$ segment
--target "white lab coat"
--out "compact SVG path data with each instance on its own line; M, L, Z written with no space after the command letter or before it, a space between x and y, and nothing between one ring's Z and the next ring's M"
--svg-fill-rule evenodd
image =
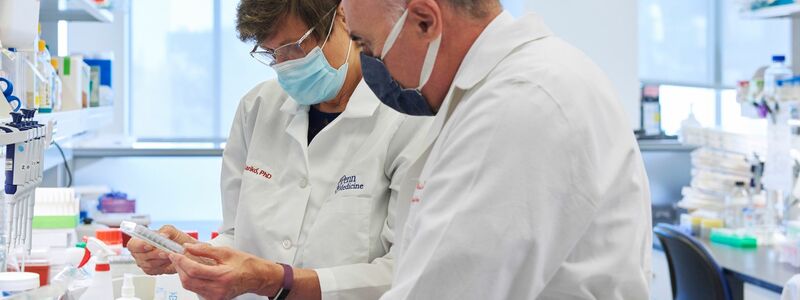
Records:
M291 264L299 268L314 268L318 274L324 299L376 299L390 287L394 261L389 251L393 243L394 216L388 207L395 202L401 178L414 156L419 156L422 138L414 138L427 130L433 118L406 117L383 105L362 81L353 94L344 112L316 136L309 146L307 139L309 106L300 106L284 92L274 80L259 85L243 98L238 108L224 154L221 183L222 191L223 223L220 236L211 243L232 247L272 261ZM240 298L258 298L252 294Z
M784 285L783 290L781 296L781 300L795 300L800 299L800 275L795 275Z
M517 21L505 11L489 25L470 49L455 77L454 84L437 115L425 144L429 144L427 161L414 163L415 168L422 166L418 184L413 192L404 190L401 204L408 206L407 221L396 246L396 272L392 289L381 299L648 299L651 249L651 218L648 182L638 146L623 110L609 80L584 54L553 35L538 16L530 15Z

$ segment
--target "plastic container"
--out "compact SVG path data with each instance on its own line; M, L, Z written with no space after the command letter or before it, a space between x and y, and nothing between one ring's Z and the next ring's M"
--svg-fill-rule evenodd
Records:
M109 299L113 299L113 292L112 279L110 269L108 262L102 263L98 263L96 266L92 281L92 283L86 291L81 297L80 300L90 300Z
M5 48L33 49L37 38L40 6L40 0L4 0L0 2L0 40Z
M699 236L701 232L701 226L702 218L694 216L687 214L682 214L680 218L680 227L684 229L687 232L694 236Z
M780 100L777 94L777 82L787 79L792 78L792 71L786 64L786 57L782 55L775 55L772 59L772 65L765 70L764 77L764 95L767 99L775 101L780 101Z
M122 231L118 228L110 228L108 229L101 229L96 231L96 237L107 245L118 254L122 253L124 241L123 235Z
M2 272L0 275L0 291L2 291L2 296L10 296L32 290L38 288L40 283L39 274L23 272Z
M98 208L99 211L105 214L112 213L136 213L136 199L128 199L128 195L123 193L110 193L105 195L104 195L99 199Z
M91 254L95 262L95 272L92 277L92 283L86 291L80 298L80 300L114 299L113 287L111 271L109 261L109 257L115 254L113 250L98 239L90 238L87 244L87 249Z
M694 109L692 104L689 115L686 119L682 121L679 136L679 140L682 144L691 145L696 145L700 142L696 135L702 131L702 125L697 119L694 113Z
M155 295L154 300L171 300L175 299L186 300L195 300L199 299L195 293L185 290L182 286L181 280L177 274L173 274L171 275L161 275L155 276L155 282L154 293Z
M135 288L134 284L133 275L125 273L124 277L123 284L121 288L121 297L116 300L141 300L135 297Z
M705 239L709 239L711 234L711 230L717 228L723 228L724 222L723 220L717 219L704 219L701 224L701 238Z
M177 253L179 254L184 253L184 248L179 244L162 235L157 232L132 222L127 221L123 221L120 225L123 232L133 237L140 239L161 250L170 253Z
M38 263L34 264L27 264L25 267L25 271L28 272L35 273L39 275L39 282L40 286L45 286L49 284L50 272L51 265L47 263Z
M757 247L758 243L756 238L751 236L744 235L740 235L735 232L730 230L720 229L712 229L710 235L710 241L715 243L727 245L738 248L752 249Z
M747 188L744 182L737 181L734 188L726 197L725 202L725 213L724 215L725 227L735 229L744 227L745 223L744 213L746 208L751 205L752 202Z
M62 82L62 96L61 111L77 110L88 107L91 75L91 70L84 62L82 56L70 56L68 57L61 57L58 62L60 67L60 78Z

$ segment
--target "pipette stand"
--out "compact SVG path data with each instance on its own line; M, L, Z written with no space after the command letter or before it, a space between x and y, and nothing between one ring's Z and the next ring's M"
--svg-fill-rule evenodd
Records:
M5 146L5 178L3 207L0 226L0 266L4 272L7 267L7 257L15 254L15 250L22 248L25 256L29 255L32 247L32 224L35 200L35 189L42 183L44 151L49 147L52 135L52 124L45 125L33 120L36 110L22 110L22 113L11 113L12 122L0 124L0 147ZM24 258L23 265L21 270L24 269Z

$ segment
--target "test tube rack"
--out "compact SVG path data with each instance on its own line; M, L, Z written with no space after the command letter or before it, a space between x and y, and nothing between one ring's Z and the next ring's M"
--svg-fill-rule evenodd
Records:
M33 119L36 109L24 109L19 113L11 113L11 122L0 124L0 146L5 146L5 177L3 209L0 224L0 258L0 267L5 268L7 264L7 258L15 250L22 248L29 255L32 247L32 224L35 200L35 189L41 184L43 176L43 163L45 150L49 147L52 137L52 124L41 124Z

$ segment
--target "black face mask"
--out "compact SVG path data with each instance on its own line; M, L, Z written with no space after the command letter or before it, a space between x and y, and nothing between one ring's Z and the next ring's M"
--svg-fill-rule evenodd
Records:
M386 105L401 113L414 116L434 116L435 114L428 103L419 90L402 88L392 77L382 60L362 53L361 56L361 67L364 80L377 97Z

